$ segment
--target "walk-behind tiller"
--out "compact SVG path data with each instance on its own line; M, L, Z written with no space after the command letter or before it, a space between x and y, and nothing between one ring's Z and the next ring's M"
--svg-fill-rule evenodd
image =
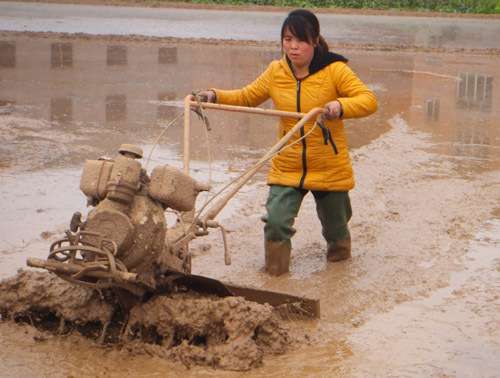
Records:
M79 187L85 195L91 208L85 219L79 212L73 215L65 237L53 243L47 259L28 258L27 265L48 270L73 283L99 289L111 289L139 301L149 294L164 293L183 287L224 296L236 295L261 303L268 303L274 306L291 306L306 316L319 317L319 301L285 294L225 284L210 278L191 275L191 258L189 252L189 242L195 238L208 234L208 228L221 228L225 242L225 229L219 225L215 218L234 195L268 160L274 156L307 121L322 114L323 109L315 108L306 114L263 109L204 103L200 104L193 96L187 96L184 103L184 173L169 165L157 166L148 174L139 161L143 154L141 149L131 144L122 145L114 159L87 160L84 165ZM205 109L215 109L300 119L295 126L266 153L255 165L226 187L226 193L211 205L195 211L196 198L199 192L209 190L208 186L197 182L189 176L190 148L190 113L192 108L202 112L203 118ZM164 213L167 208L176 210L179 214L176 224L168 229ZM229 252L225 243L225 263L230 264Z

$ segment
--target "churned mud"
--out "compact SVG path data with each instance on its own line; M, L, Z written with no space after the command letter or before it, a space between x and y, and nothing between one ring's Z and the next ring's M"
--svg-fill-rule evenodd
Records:
M99 293L81 286L75 286L53 275L42 272L20 271L17 275L0 282L0 308L4 316L15 318L25 317L36 324L37 320L43 321L42 317L52 315L62 321L67 321L77 324L82 324L94 322L105 324L109 322L113 314L113 307L105 302L99 297ZM64 331L64 324L61 324L61 331Z
M280 354L286 351L289 340L288 334L273 313L272 307L247 301L239 297L228 297L216 300L204 297L194 297L190 294L171 297L158 297L141 306L133 308L130 314L129 327L145 337L161 338L162 349L167 349L169 356L188 366L199 364L233 370L247 370L261 365L265 354Z
M131 353L152 355L180 362L186 366L203 365L230 370L244 371L260 366L265 355L280 354L287 350L290 340L288 333L270 305L263 305L247 301L239 297L210 297L188 292L155 297L146 302L136 305L126 314L113 297L112 292L102 292L69 283L52 274L43 272L21 271L17 275L0 282L0 312L3 318L29 324L40 330L62 335L75 332L103 343L114 344ZM49 337L36 334L32 337L44 338Z

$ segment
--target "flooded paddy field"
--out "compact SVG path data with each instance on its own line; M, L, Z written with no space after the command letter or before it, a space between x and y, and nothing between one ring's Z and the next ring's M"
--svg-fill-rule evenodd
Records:
M354 214L351 222L353 260L329 265L312 198L307 196L297 220L290 274L275 279L262 272L264 262L261 217L267 192L264 169L224 210L218 219L227 229L233 265L225 266L222 241L218 231L192 242L193 272L225 281L316 298L321 300L321 319L316 321L290 320L285 323L292 337L307 334L280 356L266 355L262 365L244 374L250 376L495 376L499 370L500 336L500 106L500 55L485 53L341 49L355 71L377 93L380 111L367 119L346 121L357 186L351 193ZM206 42L202 43L145 38L72 36L1 32L0 37L0 189L2 204L0 223L0 279L12 277L29 256L46 258L51 242L63 234L74 211L85 211L85 198L78 188L83 161L104 155L113 156L120 144L133 142L144 148L148 169L167 163L182 168L182 117L158 139L161 132L183 109L177 105L191 91L210 87L237 88L254 79L279 53L279 46L272 44ZM114 346L102 346L75 333L58 337L35 330L31 326L4 321L0 323L0 366L12 376L238 376L242 373L192 366ZM199 181L210 181L216 190L259 159L276 139L275 120L260 116L208 112L211 125L208 141L200 121L193 121L192 150L192 175Z

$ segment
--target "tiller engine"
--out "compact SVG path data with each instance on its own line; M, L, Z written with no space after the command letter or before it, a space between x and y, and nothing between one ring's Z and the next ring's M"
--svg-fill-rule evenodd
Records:
M125 144L121 146L115 159L86 160L80 182L80 188L87 198L88 204L92 206L85 221L78 212L73 215L69 228L64 238L52 243L47 261L30 258L27 265L44 268L52 271L64 279L76 283L98 288L119 287L140 295L145 289L155 290L159 278L170 272L189 274L191 270L191 261L188 249L188 243L195 235L189 236L196 227L192 222L192 213L198 192L209 189L175 168L167 165L155 167L149 177L138 159L142 158L142 150L134 145ZM182 212L175 227L167 231L167 225L164 213L167 208Z

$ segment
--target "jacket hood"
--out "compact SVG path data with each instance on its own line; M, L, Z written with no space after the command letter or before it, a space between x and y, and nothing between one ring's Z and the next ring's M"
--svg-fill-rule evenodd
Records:
M341 55L329 51L326 53L321 54L316 47L313 58L309 67L310 75L311 75L322 69L327 66L335 62L340 61L346 63L348 62L348 59Z
M314 51L314 55L309 67L309 74L308 76L312 75L317 72L331 64L335 62L340 61L346 63L348 62L348 59L342 55L335 53L329 51L325 53L320 53L318 47ZM291 62L285 54L286 61L292 73L293 71Z

